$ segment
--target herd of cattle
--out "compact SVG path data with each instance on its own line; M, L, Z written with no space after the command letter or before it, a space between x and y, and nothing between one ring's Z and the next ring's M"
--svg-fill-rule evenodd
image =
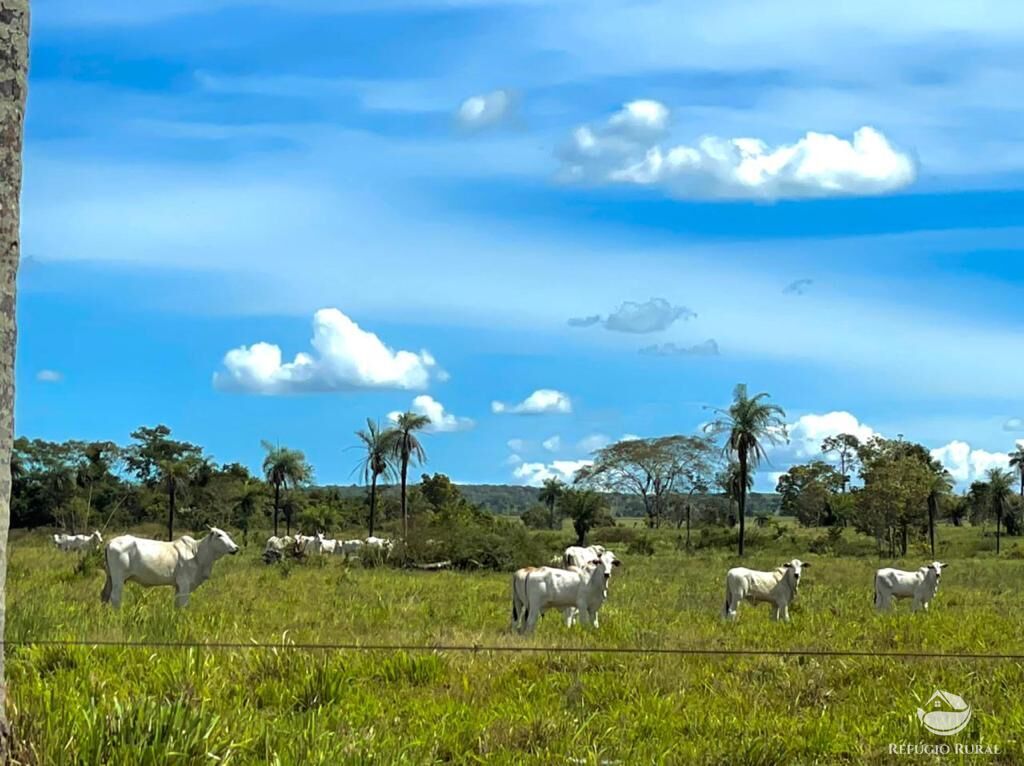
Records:
M598 628L598 613L608 596L612 571L622 563L612 552L599 545L586 547L570 546L548 566L520 568L512 576L512 628L530 634L545 611L553 609L561 611L569 628L577 621ZM214 562L225 555L238 554L239 548L225 531L212 527L200 541L186 535L170 543L127 535L116 536L105 545L104 565L107 576L100 599L116 608L120 605L124 583L132 581L144 586L174 586L177 606L187 606L190 594L210 576ZM769 604L772 620L789 621L789 606L796 597L803 570L812 565L796 558L771 571L759 571L741 567L730 569L725 577L726 593L722 617L734 621L740 601ZM912 611L926 610L937 593L942 571L948 565L937 561L912 572L889 568L877 569L874 580L876 608L881 611L890 609L893 599L912 599ZM314 536L269 537L263 555L265 561L275 561L286 554L359 555L390 556L394 544L388 539L375 537L346 541L327 539L320 533ZM85 551L102 544L102 535L97 531L90 535L53 534L54 544L62 551Z

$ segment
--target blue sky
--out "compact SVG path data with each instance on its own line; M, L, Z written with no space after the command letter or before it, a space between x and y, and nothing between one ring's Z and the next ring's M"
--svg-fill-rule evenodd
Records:
M1024 16L1014 4L859 3L637 2L214 0L37 1L34 8L24 190L17 429L29 437L124 439L138 425L162 422L222 460L259 464L261 438L306 450L322 482L350 481L353 433L366 419L414 406L435 417L428 468L467 482L536 482L548 475L566 475L606 439L694 431L741 380L786 407L793 437L764 468L759 487L838 429L906 436L933 448L963 485L1024 437L1023 259L1024 145L1018 133L1024 107Z

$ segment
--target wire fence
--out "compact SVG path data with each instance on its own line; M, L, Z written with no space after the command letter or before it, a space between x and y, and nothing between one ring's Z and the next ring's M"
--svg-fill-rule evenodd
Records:
M55 647L104 648L167 650L335 652L365 652L388 653L405 652L519 654L634 655L715 658L787 658L921 660L1024 662L1024 654L960 652L799 649L733 649L702 647L612 647L590 646L551 646L476 644L425 644L405 643L385 644L352 642L330 643L209 642L125 641L95 639L59 640L24 640L0 641L1 648Z

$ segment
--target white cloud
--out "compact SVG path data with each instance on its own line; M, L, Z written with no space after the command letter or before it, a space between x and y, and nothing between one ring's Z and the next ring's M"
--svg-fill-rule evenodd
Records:
M793 143L771 146L761 139L704 136L694 145L663 146L657 140L667 124L667 109L661 104L661 112L648 105L649 120L639 119L628 106L597 127L585 126L575 129L569 146L562 151L564 180L597 183L621 183L664 188L669 194L680 198L770 200L882 194L905 187L916 179L916 168L912 157L895 149L880 131L865 125L854 132L851 141L828 133L810 131Z
M1011 432L1024 431L1024 418L1014 417L1008 419L1003 426L1003 430Z
M709 339L701 343L690 346L681 346L672 342L642 347L639 352L644 355L663 356L720 356L720 351L717 341Z
M434 358L427 352L393 351L373 333L365 330L336 308L326 308L316 312L313 319L313 336L311 342L315 355L299 352L292 362L282 363L281 349L277 345L261 342L228 351L223 360L224 370L214 373L214 385L223 390L265 394L279 394L334 391L373 388L424 389L432 377L439 377L440 371Z
M696 313L684 306L674 306L663 298L653 298L643 303L628 301L622 303L618 309L606 318L597 315L570 318L567 323L572 327L587 327L602 323L607 330L627 333L642 334L664 331L679 319L688 320L697 317Z
M587 453L591 453L603 448L611 443L611 438L603 434L598 433L587 436L580 440L577 445L578 449Z
M872 427L861 423L852 413L841 411L834 411L824 414L810 414L802 416L794 423L788 425L787 429L790 441L789 450L796 459L828 459L821 451L822 442L828 437L843 434L851 434L857 437L860 441L865 442L878 433Z
M516 108L516 99L513 93L506 90L496 90L489 93L470 97L463 101L457 112L457 119L463 127L474 130L478 130L498 125L507 121L513 116Z
M557 452L561 447L561 438L559 435L555 435L542 442L542 446L548 451L553 452Z
M965 487L976 480L984 479L984 475L989 469L996 468L1007 469L1009 465L1009 458L1007 453L995 453L973 448L964 441L955 440L944 446L930 451L931 456L943 464L958 485Z
M468 430L474 427L475 423L472 419L458 416L446 411L442 404L428 395L421 395L414 398L411 407L411 411L428 417L432 423L425 429L430 432L452 432ZM388 417L392 422L396 422L401 412L390 412Z
M534 415L541 414L567 414L572 412L572 405L570 397L565 393L551 389L539 389L532 394L519 404L511 405L498 401L491 402L492 413L501 414Z
M58 383L62 381L64 377L61 372L49 369L42 369L36 373L36 380L40 382L49 383Z
M514 452L521 452L525 451L527 444L525 440L518 438L507 440L507 447Z
M556 460L550 463L521 463L513 472L515 478L522 480L524 484L532 486L540 486L546 479L557 478L567 482L571 482L576 472L582 468L593 464L592 460Z

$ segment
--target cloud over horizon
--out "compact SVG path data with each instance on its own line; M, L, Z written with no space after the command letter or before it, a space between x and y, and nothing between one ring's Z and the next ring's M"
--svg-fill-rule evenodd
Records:
M509 404L494 400L491 405L492 412L496 414L529 415L554 414L570 414L572 410L571 398L563 392L552 389L538 389L523 401L517 404Z
M267 342L259 342L227 351L223 359L223 369L213 375L214 387L224 391L270 395L346 391L362 389L423 389L434 379L446 379L430 352L394 351L383 343L377 335L363 329L337 308L324 308L314 314L312 344L315 355L299 351L291 362L283 363L281 347Z
M447 411L442 404L429 395L420 395L415 397L409 411L428 417L431 422L425 431L439 433L464 431L471 429L475 426L475 421L469 418L457 416ZM388 414L388 419L395 423L402 412L395 411Z
M618 332L636 334L647 334L663 331L680 319L686 321L696 318L697 314L685 306L676 306L663 298L652 298L645 302L626 301L621 304L618 309L605 318L600 315L569 318L568 326L582 328L601 324L608 330Z
M568 146L561 151L561 179L570 182L635 185L662 188L669 196L685 199L712 200L771 200L880 195L902 189L915 181L917 172L913 158L893 147L882 132L866 124L855 131L849 140L832 134L810 131L790 144L771 145L754 137L725 138L707 134L694 145L662 145L667 133L668 111L662 103L645 101L628 103L603 123L576 127Z

